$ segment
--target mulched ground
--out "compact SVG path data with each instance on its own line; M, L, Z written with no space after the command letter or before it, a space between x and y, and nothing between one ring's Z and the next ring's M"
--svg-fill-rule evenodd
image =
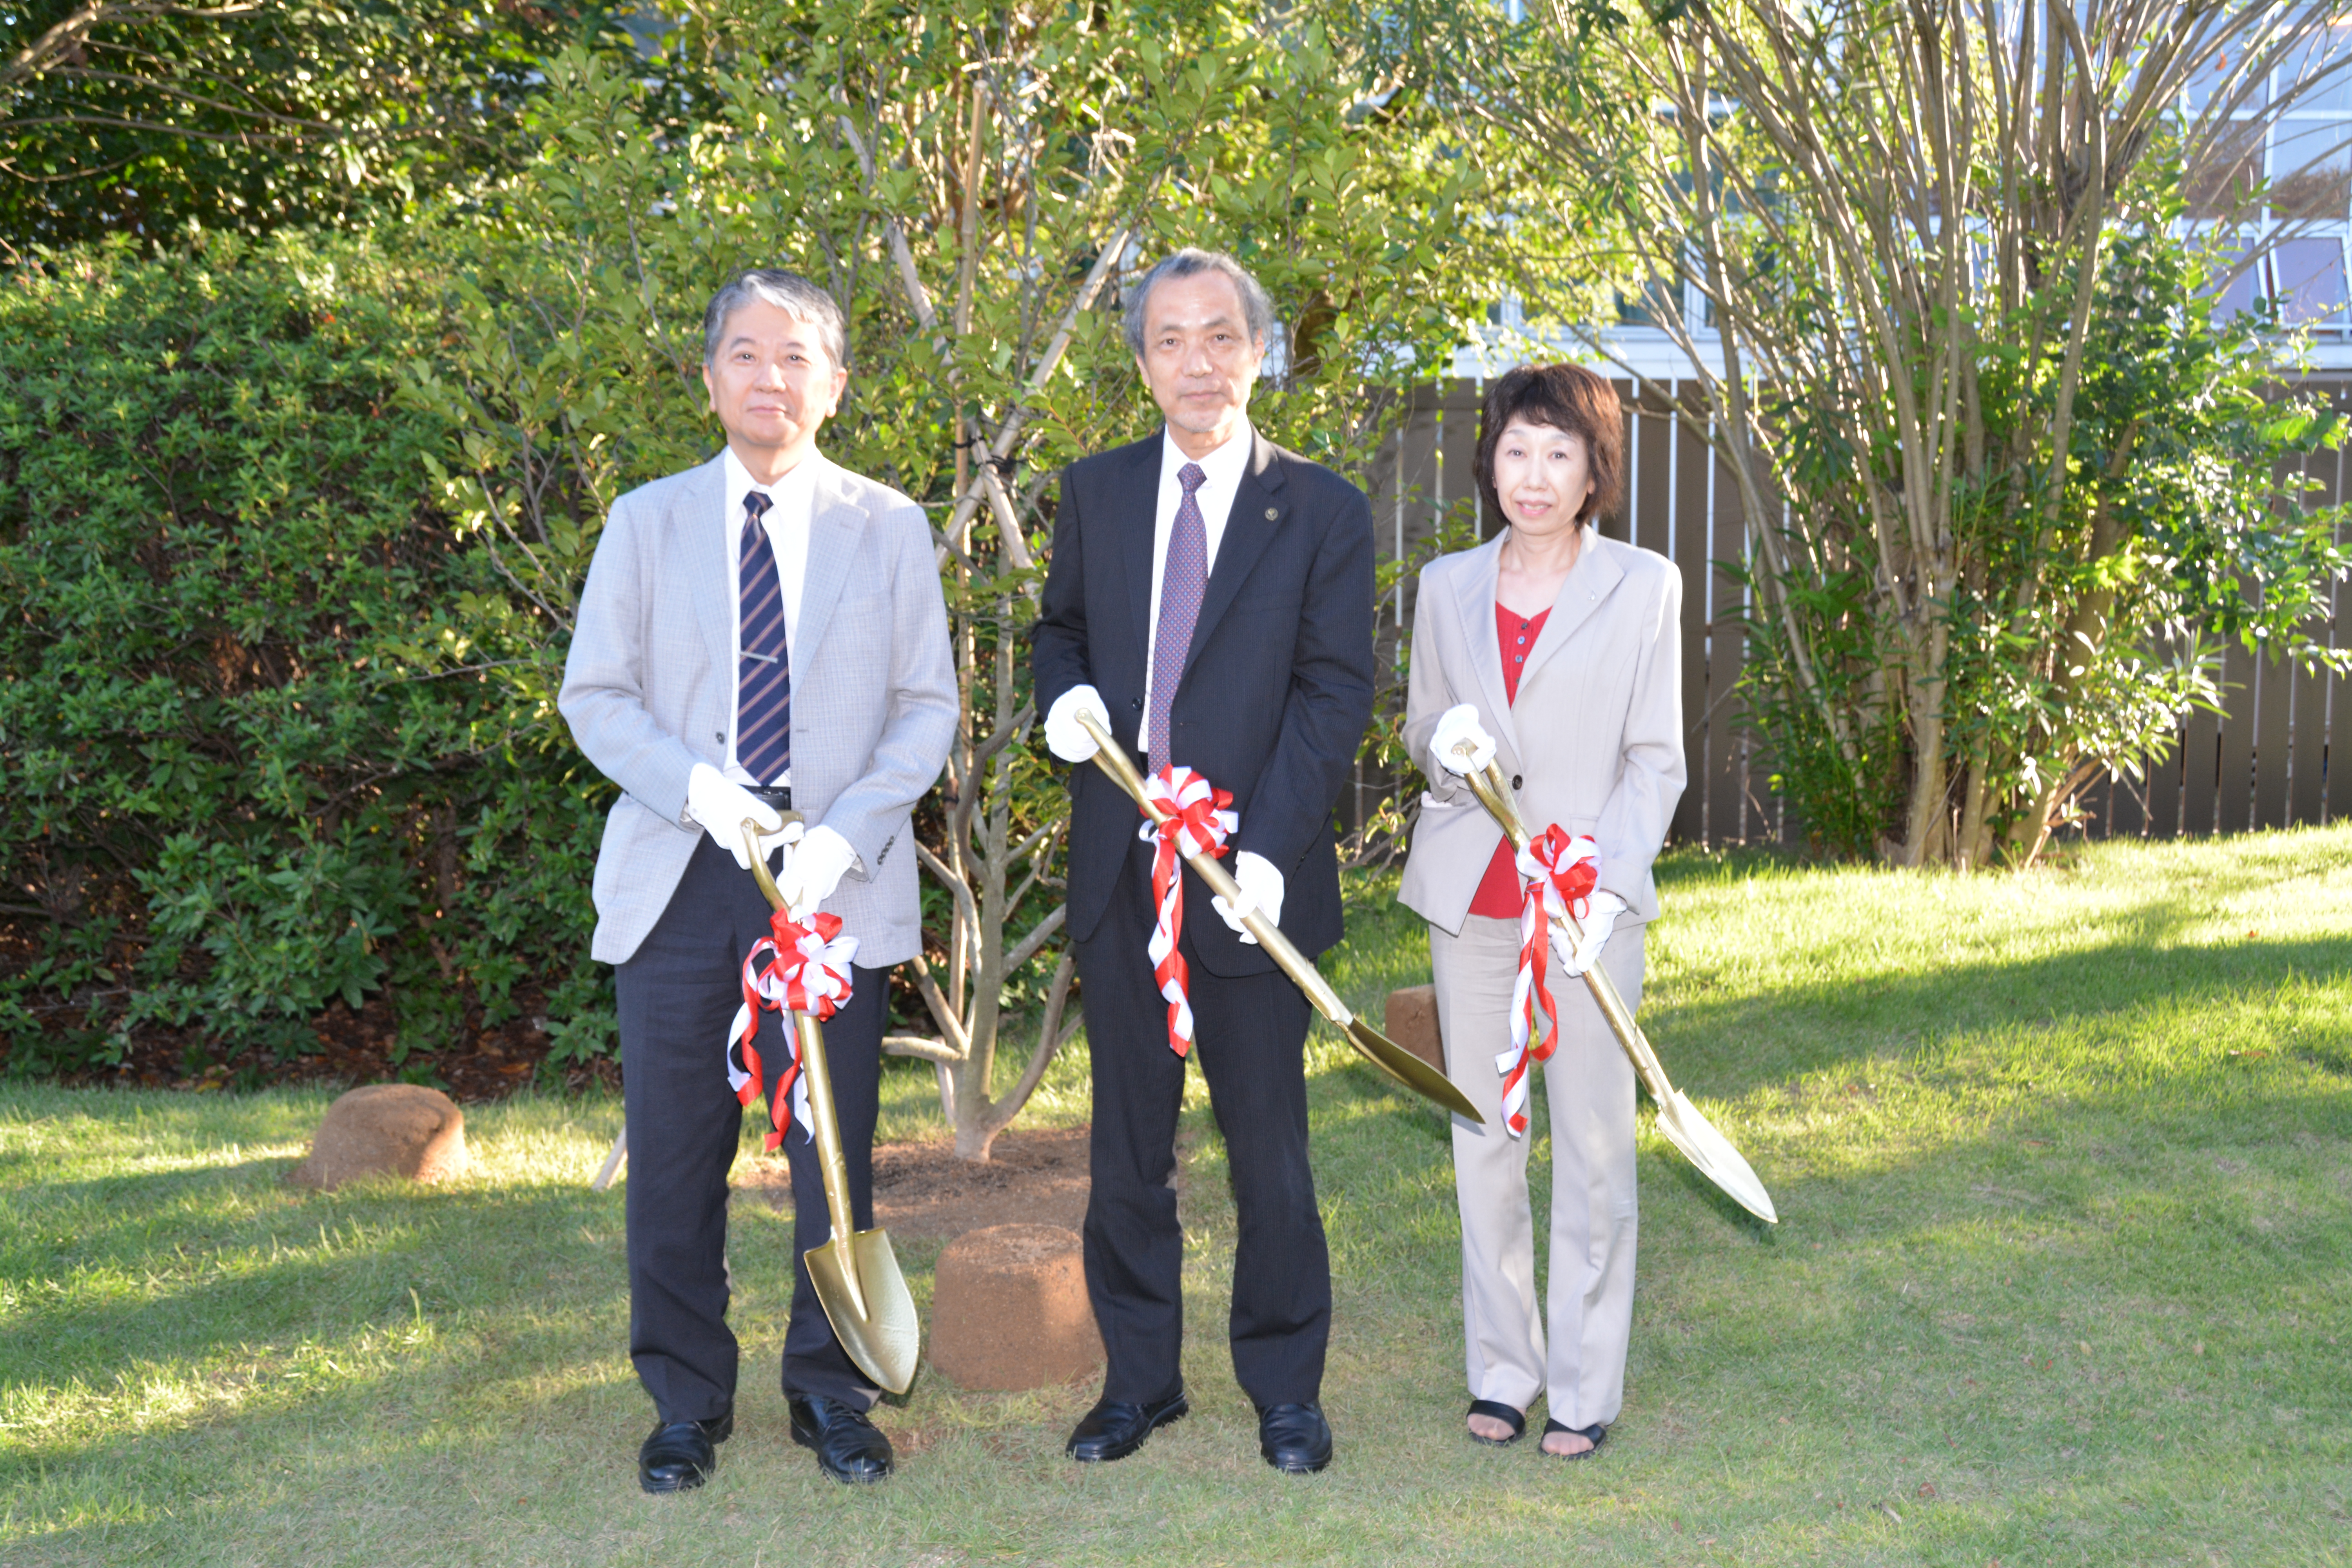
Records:
M950 1142L886 1144L875 1149L875 1224L898 1238L948 1241L969 1231L1011 1222L1079 1228L1088 1196L1088 1129L1009 1130L996 1139L986 1164L958 1160ZM789 1209L793 1201L789 1165L779 1156L739 1159L730 1178L737 1201L761 1201L778 1210Z

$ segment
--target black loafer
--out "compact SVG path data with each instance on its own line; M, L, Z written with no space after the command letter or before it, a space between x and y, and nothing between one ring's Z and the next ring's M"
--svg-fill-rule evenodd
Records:
M791 1432L793 1442L814 1451L824 1473L844 1484L866 1484L881 1481L892 1473L894 1459L889 1442L861 1409L824 1396L790 1396Z
M1100 1399L1076 1428L1065 1447L1069 1457L1081 1462L1106 1462L1118 1460L1139 1449L1153 1429L1182 1418L1190 1408L1181 1386L1172 1394L1159 1401L1142 1404Z
M703 1485L716 1468L715 1446L731 1436L732 1414L711 1420L658 1424L641 1447L639 1460L640 1485L646 1493L660 1494L691 1489Z
M1334 1454L1331 1430L1317 1402L1275 1405L1260 1410L1261 1452L1268 1464L1288 1474L1310 1474L1327 1468Z

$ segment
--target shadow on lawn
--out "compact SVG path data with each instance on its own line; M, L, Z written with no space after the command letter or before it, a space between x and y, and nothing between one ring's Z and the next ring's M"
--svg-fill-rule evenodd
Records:
M194 1276L156 1292L32 1296L12 1319L9 1336L33 1386L109 1385L130 1366L167 1360L199 1368L228 1352L247 1353L265 1374L289 1367L320 1333L342 1342L456 1313L492 1310L551 1289L566 1298L566 1310L620 1312L626 1281L619 1258L581 1241L583 1225L600 1225L619 1236L619 1207L581 1188L476 1184L414 1190L362 1184L320 1194L282 1185L292 1159L272 1158L202 1170L107 1177L44 1185L40 1204L72 1231L69 1243L30 1272L53 1279L83 1269L142 1274L159 1247L187 1259L184 1244L201 1237L214 1255L194 1258ZM527 1280L479 1249L479 1235L543 1241L556 1253ZM234 1369L196 1375L239 1380Z
M2194 978L2184 984L2180 950L2153 939L2165 921L2149 919L2150 940L2137 938L2021 962L1964 963L1924 973L1884 973L1861 981L1784 987L1769 994L1716 1002L1700 998L1645 1005L1643 1023L1681 1089L1713 1099L1736 1096L1849 1061L1908 1054L1927 1043L1960 1033L2023 1026L2045 1029L2111 1018L2147 1007L2200 1003L2245 1005L2293 980L2339 974L2352 968L2352 936L2287 942L2244 942L2202 948ZM1707 981L1685 973L1671 989L1684 993Z

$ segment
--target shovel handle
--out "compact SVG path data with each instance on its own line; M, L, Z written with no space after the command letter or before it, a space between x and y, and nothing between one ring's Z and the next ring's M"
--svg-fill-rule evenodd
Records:
M860 1318L869 1315L852 1248L853 1219L845 1163L838 1125L820 1021L810 1015L793 1011L811 1121L832 1235L831 1244ZM772 909L785 910L785 900L760 850L757 824L748 818L740 825L754 876ZM801 820L795 813L787 815L788 821Z
M810 1014L793 1014L798 1031L801 1058L831 1230L831 1246L850 1291L855 1310L861 1318L870 1316L852 1248L854 1224L843 1145L838 1128L821 1023Z
M1243 924L1267 954L1301 989L1319 1014L1344 1031L1355 1018L1309 960L1301 955L1276 926L1254 910L1243 917ZM1155 824L1166 822L1171 815L1145 795L1143 781L1126 752L1091 713L1080 712L1076 721L1098 744L1093 760L1123 788ZM1215 894L1234 904L1241 895L1237 884L1221 862L1211 854L1186 854L1182 858Z
M1586 969L1582 977L1598 1007L1656 1101L1663 1103L1675 1092L1655 1054L1612 982L1596 962ZM1462 775L1486 808L1496 818L1517 850L1525 850L1531 839L1498 764L1491 760L1485 769ZM1563 910L1552 918L1574 942L1583 935L1573 916Z

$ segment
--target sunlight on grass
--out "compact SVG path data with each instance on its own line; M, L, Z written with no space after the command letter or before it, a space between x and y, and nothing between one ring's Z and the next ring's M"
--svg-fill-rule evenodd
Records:
M2346 1563L2352 1463L2352 832L2329 828L2193 845L2100 845L2030 876L1958 879L1680 851L1664 861L1643 1019L1671 1073L1756 1164L1785 1221L1765 1228L1706 1186L1643 1121L1642 1266L1625 1414L1600 1460L1571 1467L1463 1441L1457 1228L1444 1121L1373 1076L1328 1028L1310 1042L1316 1165L1335 1265L1335 1330L1325 1394L1342 1447L1332 1472L1300 1483L1266 1470L1223 1342L1234 1227L1222 1146L1194 1074L1183 1120L1189 1381L1197 1413L1122 1465L1080 1471L1058 1449L1091 1388L966 1395L932 1375L879 1417L901 1446L902 1474L874 1494L832 1488L787 1440L774 1373L790 1276L784 1216L749 1205L730 1252L744 1357L738 1434L706 1492L661 1501L636 1494L630 1461L650 1415L627 1364L621 1194L586 1191L620 1121L616 1101L530 1097L467 1111L475 1175L430 1191L378 1183L316 1194L283 1184L329 1098L0 1089L0 1561L7 1563L1309 1562ZM1359 1010L1428 973L1422 928L1373 877L1351 884L1350 939L1325 969ZM885 1078L885 1137L943 1135L929 1066L894 1061ZM1077 1125L1087 1116L1084 1042L1049 1073L1027 1124ZM929 1307L936 1245L900 1247L918 1300ZM1534 1158L1549 1161L1539 1094Z

